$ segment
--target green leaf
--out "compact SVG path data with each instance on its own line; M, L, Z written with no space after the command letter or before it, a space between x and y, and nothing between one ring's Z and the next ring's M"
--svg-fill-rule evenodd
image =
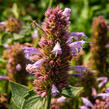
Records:
M64 96L69 97L73 97L77 96L77 94L84 88L80 87L74 87L70 85L68 86L64 88L63 87L62 94Z
M10 82L12 93L13 102L14 102L18 109L44 109L45 103L46 98L43 98L39 96L32 90L20 84L10 81Z
M13 101L17 107L21 109L22 104L24 100L24 96L28 93L29 90L30 89L20 84L10 81L11 88L12 92L12 95Z
M23 104L22 109L44 109L45 102L45 98L43 98L39 96L32 90L33 91L29 91L27 96L25 96L25 99Z

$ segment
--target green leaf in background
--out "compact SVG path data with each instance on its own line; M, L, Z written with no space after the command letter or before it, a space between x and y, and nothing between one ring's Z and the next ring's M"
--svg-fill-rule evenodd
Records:
M68 86L64 88L63 87L62 94L64 96L69 97L73 97L77 96L77 94L84 88L80 87L74 87L70 85Z
M17 5L18 4L14 3L12 9L12 11L16 18L19 18L19 14Z
M10 81L11 88L12 92L13 101L18 108L21 109L22 104L24 100L24 96L28 93L29 90L30 89L20 84Z
M43 98L39 96L32 90L33 91L29 91L27 96L25 96L25 99L23 104L22 109L44 109L45 102L45 98Z

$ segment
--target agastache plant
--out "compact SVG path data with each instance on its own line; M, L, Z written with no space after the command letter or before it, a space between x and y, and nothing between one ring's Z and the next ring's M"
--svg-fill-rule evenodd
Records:
M108 27L107 22L102 16L98 16L100 17L94 19L93 22L93 26L92 24L93 28L93 35L91 45L91 50L90 50L92 54L91 55L91 65L90 63L91 68L97 71L99 76L105 76L107 75L108 77L108 74L106 74L108 71L108 62L106 60L108 56L108 48L106 48L106 46L109 42L108 37L108 33L107 35L108 31Z
M6 32L17 33L19 33L21 29L22 25L20 20L14 17L11 17L5 21L0 22L1 30L5 29Z
M43 31L43 33L39 42L38 41L39 48L25 47L24 48L26 58L27 58L32 61L33 64L28 64L26 68L28 72L33 73L34 75L34 84L35 90L37 93L39 95L43 97L50 94L51 95L54 97L58 96L61 92L61 90L69 84L69 79L70 75L68 73L71 68L69 61L75 56L77 56L82 48L82 44L83 44L87 41L79 40L80 38L85 36L83 33L78 36L79 33L78 32L74 34L70 32L69 32L68 28L70 23L69 18L70 20L70 15L71 9L67 8L65 8L64 12L61 8L57 7L55 9L49 8L46 12L45 14L46 18L44 22L43 21L42 26L38 25L34 20L33 23L34 25L39 28ZM77 39L77 41L73 42L73 38L76 39Z
M8 61L7 67L8 73L8 79L14 81L18 82L19 83L27 85L27 79L28 73L25 68L28 61L25 57L23 49L22 49L24 46L18 43L14 43L14 44L10 46L9 44L6 50L4 50L3 57L4 59ZM2 78L3 80L3 77Z

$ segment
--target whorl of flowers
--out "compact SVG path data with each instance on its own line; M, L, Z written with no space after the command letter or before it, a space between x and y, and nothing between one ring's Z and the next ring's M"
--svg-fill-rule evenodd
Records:
M47 93L52 93L52 96L57 96L64 87L68 85L69 77L68 70L69 72L70 68L69 62L72 58L72 57L77 55L80 51L82 47L82 44L86 42L84 41L79 41L73 42L72 39L79 36L77 35L80 33L75 33L75 35L71 35L74 33L70 33L68 30L68 27L70 23L70 21L69 21L71 9L68 8L63 11L58 7L57 7L54 9L51 8L46 11L45 15L46 17L45 22L42 23L42 27L41 27L34 21L33 23L35 26L40 28L43 32L43 33L39 42L39 49L30 47L24 47L26 57L34 63L32 64L28 64L26 68L28 72L33 72L34 76L34 80L35 90L39 95L43 97L46 96ZM85 36L82 34L80 34L80 37Z
M107 66L108 68L107 64L106 59L108 55L108 51L107 51L108 49L106 47L107 43L109 43L108 36L107 37L108 29L107 22L102 16L98 16L100 17L94 19L93 22L93 34L92 38L91 51L92 55L91 53L91 67L99 72L100 75L104 75L102 73L108 72L107 71Z
M21 29L21 27L22 25L20 20L14 17L10 17L8 20L1 22L0 21L1 31L4 27L5 29L5 31L8 32L15 33L19 33Z
M25 57L23 49L22 50L23 46L21 44L17 43L13 44L15 45L8 46L8 48L4 51L3 56L4 59L8 60L8 62L7 66L9 79L23 84L26 84L27 80L26 79L28 78L26 78L28 74L28 73L25 69L27 63L27 59Z

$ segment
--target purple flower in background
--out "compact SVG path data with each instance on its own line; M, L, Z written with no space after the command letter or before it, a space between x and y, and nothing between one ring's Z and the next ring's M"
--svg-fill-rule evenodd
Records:
M0 76L0 79L3 80L8 80L8 77L4 76Z
M51 93L53 97L54 97L58 96L60 92L58 91L57 87L53 84L52 86Z
M71 35L77 40L78 40L82 37L84 37L88 39L88 37L82 32L72 32Z
M33 54L38 53L40 53L40 50L36 48L30 47L25 47L23 48L25 53Z
M30 60L31 60L30 56L33 54L37 54L40 53L40 50L36 48L30 47L24 47L23 49L25 53L25 57Z
M16 70L19 71L22 69L21 65L19 64L16 65Z
M97 81L101 81L98 86L99 88L103 86L107 83L108 79L107 77L99 77L97 80Z
M63 12L63 16L64 15L69 19L71 15L71 9L69 8L65 8Z
M97 93L95 88L92 88L92 95L95 99L97 97Z
M67 97L62 96L58 98L57 101L59 103L65 102L66 98Z
M61 43L57 42L52 51L57 57L58 54L62 54L62 48L61 50L60 44Z
M32 38L37 38L38 36L38 30L35 30L32 35Z
M82 73L76 73L72 74L69 75L77 77L82 77Z
M4 44L4 48L9 48L9 44Z
M82 97L83 104L88 108L89 107L91 107L92 109L93 105L91 102L92 101L90 101L86 98Z
M105 91L107 93L109 93L109 88L106 88Z
M68 45L71 47L72 53L76 53L80 52L81 48L82 50L82 45L87 42L82 40L81 41L77 41L70 44Z
M99 93L101 94L97 94L97 97L101 96L103 99L109 98L109 93Z
M2 22L0 22L0 25L5 26L6 26L6 22L4 21Z
M87 69L86 67L82 66L73 66L71 67L70 68L70 69L75 71L79 73L79 74L83 72L83 71Z

